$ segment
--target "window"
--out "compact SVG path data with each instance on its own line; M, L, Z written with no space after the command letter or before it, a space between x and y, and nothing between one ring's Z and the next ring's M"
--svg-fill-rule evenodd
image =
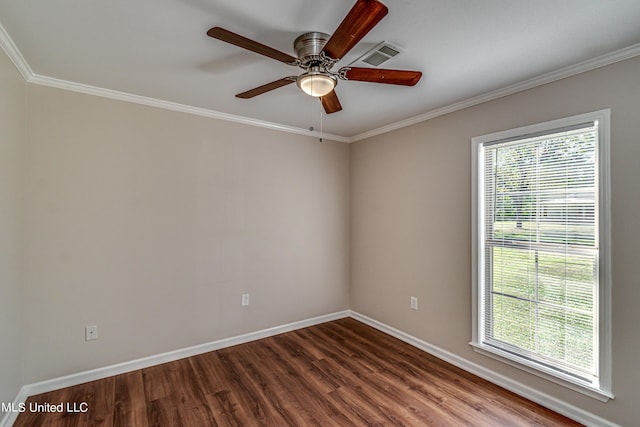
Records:
M474 271L473 290L474 304L473 347L478 351L604 401L611 398L610 346L609 177L609 110L597 112L473 138L473 253Z

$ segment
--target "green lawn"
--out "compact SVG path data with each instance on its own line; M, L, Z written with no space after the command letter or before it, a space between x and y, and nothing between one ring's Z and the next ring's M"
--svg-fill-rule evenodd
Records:
M494 338L527 350L586 369L590 368L593 364L592 346L594 337L594 287L595 261L594 257L573 256L512 248L494 247L492 251L493 292L491 301L494 318L492 334Z

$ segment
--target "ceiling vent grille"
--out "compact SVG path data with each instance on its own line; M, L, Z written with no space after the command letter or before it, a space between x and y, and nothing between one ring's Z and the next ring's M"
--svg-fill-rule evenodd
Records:
M365 63L376 67L382 64L400 53L400 49L384 41L373 48L367 52L355 61L353 62L358 62L360 61Z

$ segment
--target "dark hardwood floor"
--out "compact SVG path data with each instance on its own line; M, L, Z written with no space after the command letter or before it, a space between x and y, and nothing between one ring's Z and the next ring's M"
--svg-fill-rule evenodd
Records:
M440 360L355 320L347 318L212 352L92 382L30 397L26 405L70 403L72 408L81 408L81 403L86 401L88 411L75 413L21 413L14 426L262 426L492 426L575 426L579 424Z

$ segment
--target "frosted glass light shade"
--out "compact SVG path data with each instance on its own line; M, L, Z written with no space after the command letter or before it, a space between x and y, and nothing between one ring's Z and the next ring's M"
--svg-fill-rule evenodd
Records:
M337 80L333 76L325 74L308 72L310 73L305 73L299 76L297 80L297 84L304 92L313 97L321 97L331 92L337 84Z

